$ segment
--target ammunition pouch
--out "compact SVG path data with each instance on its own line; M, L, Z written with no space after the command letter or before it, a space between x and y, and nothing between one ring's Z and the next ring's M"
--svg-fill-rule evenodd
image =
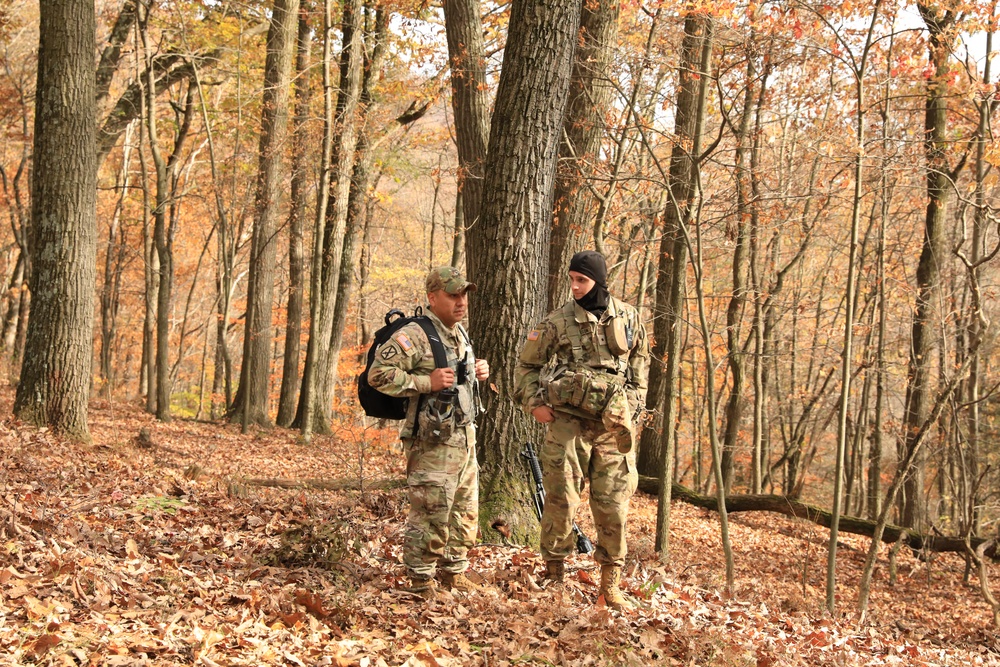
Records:
M546 401L553 409L570 408L569 412L576 413L591 419L600 420L610 399L623 387L624 379L603 370L584 367L572 370L564 366L556 369L550 378L542 378L542 384Z
M460 405L458 388L454 386L437 392L425 398L417 415L417 426L415 438L430 444L440 444L449 441L456 430L468 424L470 420Z

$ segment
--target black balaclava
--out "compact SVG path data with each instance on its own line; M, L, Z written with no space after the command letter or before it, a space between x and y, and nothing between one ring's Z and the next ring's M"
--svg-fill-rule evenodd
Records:
M587 294L575 301L581 306L599 318L608 306L610 295L607 288L607 268L604 256L596 251L582 251L575 254L570 261L569 271L575 271L594 280L595 284Z

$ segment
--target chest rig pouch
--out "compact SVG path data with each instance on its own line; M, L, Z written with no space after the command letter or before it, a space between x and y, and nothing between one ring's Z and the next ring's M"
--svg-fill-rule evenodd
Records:
M622 385L620 378L605 371L584 366L574 366L560 365L541 378L547 403L555 409L562 407L573 409L592 419L600 419L611 397Z
M471 354L471 346L466 338L465 355L456 363L456 381L452 386L433 393L426 397L417 414L417 438L430 444L440 444L449 441L456 430L469 424L472 419L474 410L472 400L472 380L474 376L474 360ZM442 363L436 359L436 367L448 367L452 365L446 360Z

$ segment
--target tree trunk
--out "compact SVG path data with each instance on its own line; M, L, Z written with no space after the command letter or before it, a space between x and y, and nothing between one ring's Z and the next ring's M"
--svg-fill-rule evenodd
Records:
M109 400L113 395L116 376L113 364L113 348L116 335L117 317L120 301L122 275L128 249L125 227L122 223L122 212L125 200L131 185L130 176L134 124L126 130L121 169L117 178L116 187L120 192L108 229L108 239L105 254L103 283L100 297L101 325L100 375L102 380L105 395Z
M323 0L323 23L322 28L323 42L322 77L324 117L313 241L310 281L310 321L309 336L296 418L293 425L301 429L303 442L310 443L315 421L315 412L311 398L317 386L317 368L316 359L320 328L319 315L322 304L323 276L321 259L324 246L324 226L330 193L331 159L334 129L334 117L332 71L332 0Z
M283 177L282 156L286 141L291 67L296 35L299 0L275 0L267 42L259 149L259 161L255 200L255 222L252 235L247 293L247 314L245 326L243 361L239 386L231 415L240 421L245 432L249 424L269 425L268 410L273 330L272 315L277 246L276 221L279 210Z
M364 48L361 0L346 0L343 5L339 90L335 121L336 135L331 146L329 199L324 219L319 221L316 232L322 240L322 255L313 259L313 270L321 272L319 301L312 305L312 316L318 324L315 336L311 330L307 350L306 365L314 364L310 382L304 382L299 403L298 425L303 425L303 407L307 402L311 423L308 430L324 433L329 431L330 413L335 379L331 372L331 341L335 335L333 330L347 219L348 201L358 135L357 113L360 97Z
M467 242L469 274L479 285L471 308L470 327L478 356L487 359L494 371L488 384L495 392L483 390L487 410L479 419L478 453L483 475L480 498L482 534L495 535L490 527L494 518L504 517L518 541L537 532L537 523L531 511L523 464L518 453L526 440L538 437L539 430L513 401L513 365L504 362L518 357L526 330L544 315L552 200L558 145L566 104L581 7L580 0L516 0L512 5L507 43L494 112L485 170L485 185L480 220L469 227Z
M376 110L378 103L374 101L373 90L381 77L384 63L385 45L388 30L389 12L382 8L377 10L373 28L366 37L365 62L357 123L361 130L358 138L348 197L344 237L329 351L328 372L332 379L330 389L338 374L340 352L342 348L348 309L354 286L355 257L359 239L364 231L365 206L371 181L376 145L372 136L374 129L368 121ZM391 137L398 130L396 126L387 131ZM369 5L368 11L373 11Z
M461 194L462 220L467 231L479 221L483 190L483 164L486 157L490 131L489 104L487 98L486 59L479 0L444 0L445 26L451 72L452 105L453 109L459 165L458 187ZM475 260L470 237L465 234L465 253L467 264ZM475 275L475 267L470 264L466 274Z
M611 84L611 68L618 31L619 2L589 2L583 0L578 42L571 75L569 98L559 151L549 261L547 310L552 311L569 297L569 282L566 268L572 255L585 246L594 200L584 182L593 175L605 129L605 118L614 90Z
M728 513L749 512L769 512L806 520L824 527L830 527L831 512L788 496L764 494L729 495L725 500L726 509ZM961 553L965 551L965 537L934 534L922 534L904 527L887 524L879 537L882 543L893 544L902 540L905 545L916 551L927 550L936 552ZM672 497L688 504L712 511L718 511L718 497L699 494L694 490L677 483L672 483ZM841 516L841 532L873 537L877 526L875 521L849 516ZM656 495L661 483L660 479L640 475L638 490L651 495ZM970 545L975 548L990 541L983 538L971 538Z
M95 3L76 0L42 0L40 15L32 192L32 312L28 323L24 362L14 404L14 415L29 423L43 425L77 439L88 440L87 407L90 390L96 270L96 141L94 55L96 51Z
M915 434L926 417L932 384L931 372L934 359L934 302L938 292L939 262L944 250L944 231L948 193L952 177L949 173L946 153L950 140L947 135L948 63L955 14L951 11L941 13L934 7L918 3L918 8L930 34L929 57L935 71L928 81L925 104L925 146L927 198L922 249L916 272L917 294L913 317L904 415L905 440L903 452L904 457L916 449L913 442ZM925 458L922 453L916 459L912 475L905 480L900 522L904 526L915 528L924 525L926 501L924 496Z
M303 223L306 212L306 196L309 188L305 157L307 153L307 125L309 118L310 89L309 80L312 31L309 25L307 12L302 7L299 17L295 82L296 90L296 111L293 120L293 146L291 160L291 182L290 191L291 207L288 220L289 234L289 293L286 314L286 324L281 385L276 423L283 427L289 426L294 419L298 389L305 275L304 270L304 238Z
M756 205L751 184L756 151L756 139L750 139L751 122L755 114L755 86L758 75L755 53L747 52L746 86L743 107L736 139L736 207L734 223L727 225L727 235L734 245L732 268L732 293L726 312L726 335L729 367L732 378L732 385L725 410L726 425L723 437L722 468L725 488L727 495L731 490L735 466L735 458L743 412L743 393L746 375L746 358L741 341L743 313L747 297L747 266L750 238L748 227L754 214L752 210ZM759 123L754 126L754 137L760 128ZM754 43L754 33L749 39Z
M701 14L691 13L686 17L677 96L677 113L674 132L677 138L671 156L668 181L669 195L664 211L664 226L659 250L652 358L646 407L656 416L652 427L645 429L640 439L637 464L640 472L651 473L668 480L673 478L673 464L679 412L681 351L684 301L686 295L687 249L682 226L690 217L697 190L695 164L698 158L691 146L699 145L704 121L704 97L707 93L702 83L711 67L711 46L710 19ZM670 486L664 483L658 503L656 545L663 559L669 554Z

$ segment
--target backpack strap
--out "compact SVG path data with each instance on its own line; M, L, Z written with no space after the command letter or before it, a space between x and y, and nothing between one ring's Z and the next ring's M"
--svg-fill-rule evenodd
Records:
M432 321L428 317L418 313L414 317L412 321L418 324L424 332L431 346L436 368L444 368L449 367L446 350L438 332ZM412 433L414 438L419 438L419 416L425 394L419 394L417 398L417 405L414 415L414 421L412 425Z
M413 320L420 325L430 343L435 362L436 368L445 368L449 366L447 359L447 354L440 336L431 320L425 316L418 316Z

